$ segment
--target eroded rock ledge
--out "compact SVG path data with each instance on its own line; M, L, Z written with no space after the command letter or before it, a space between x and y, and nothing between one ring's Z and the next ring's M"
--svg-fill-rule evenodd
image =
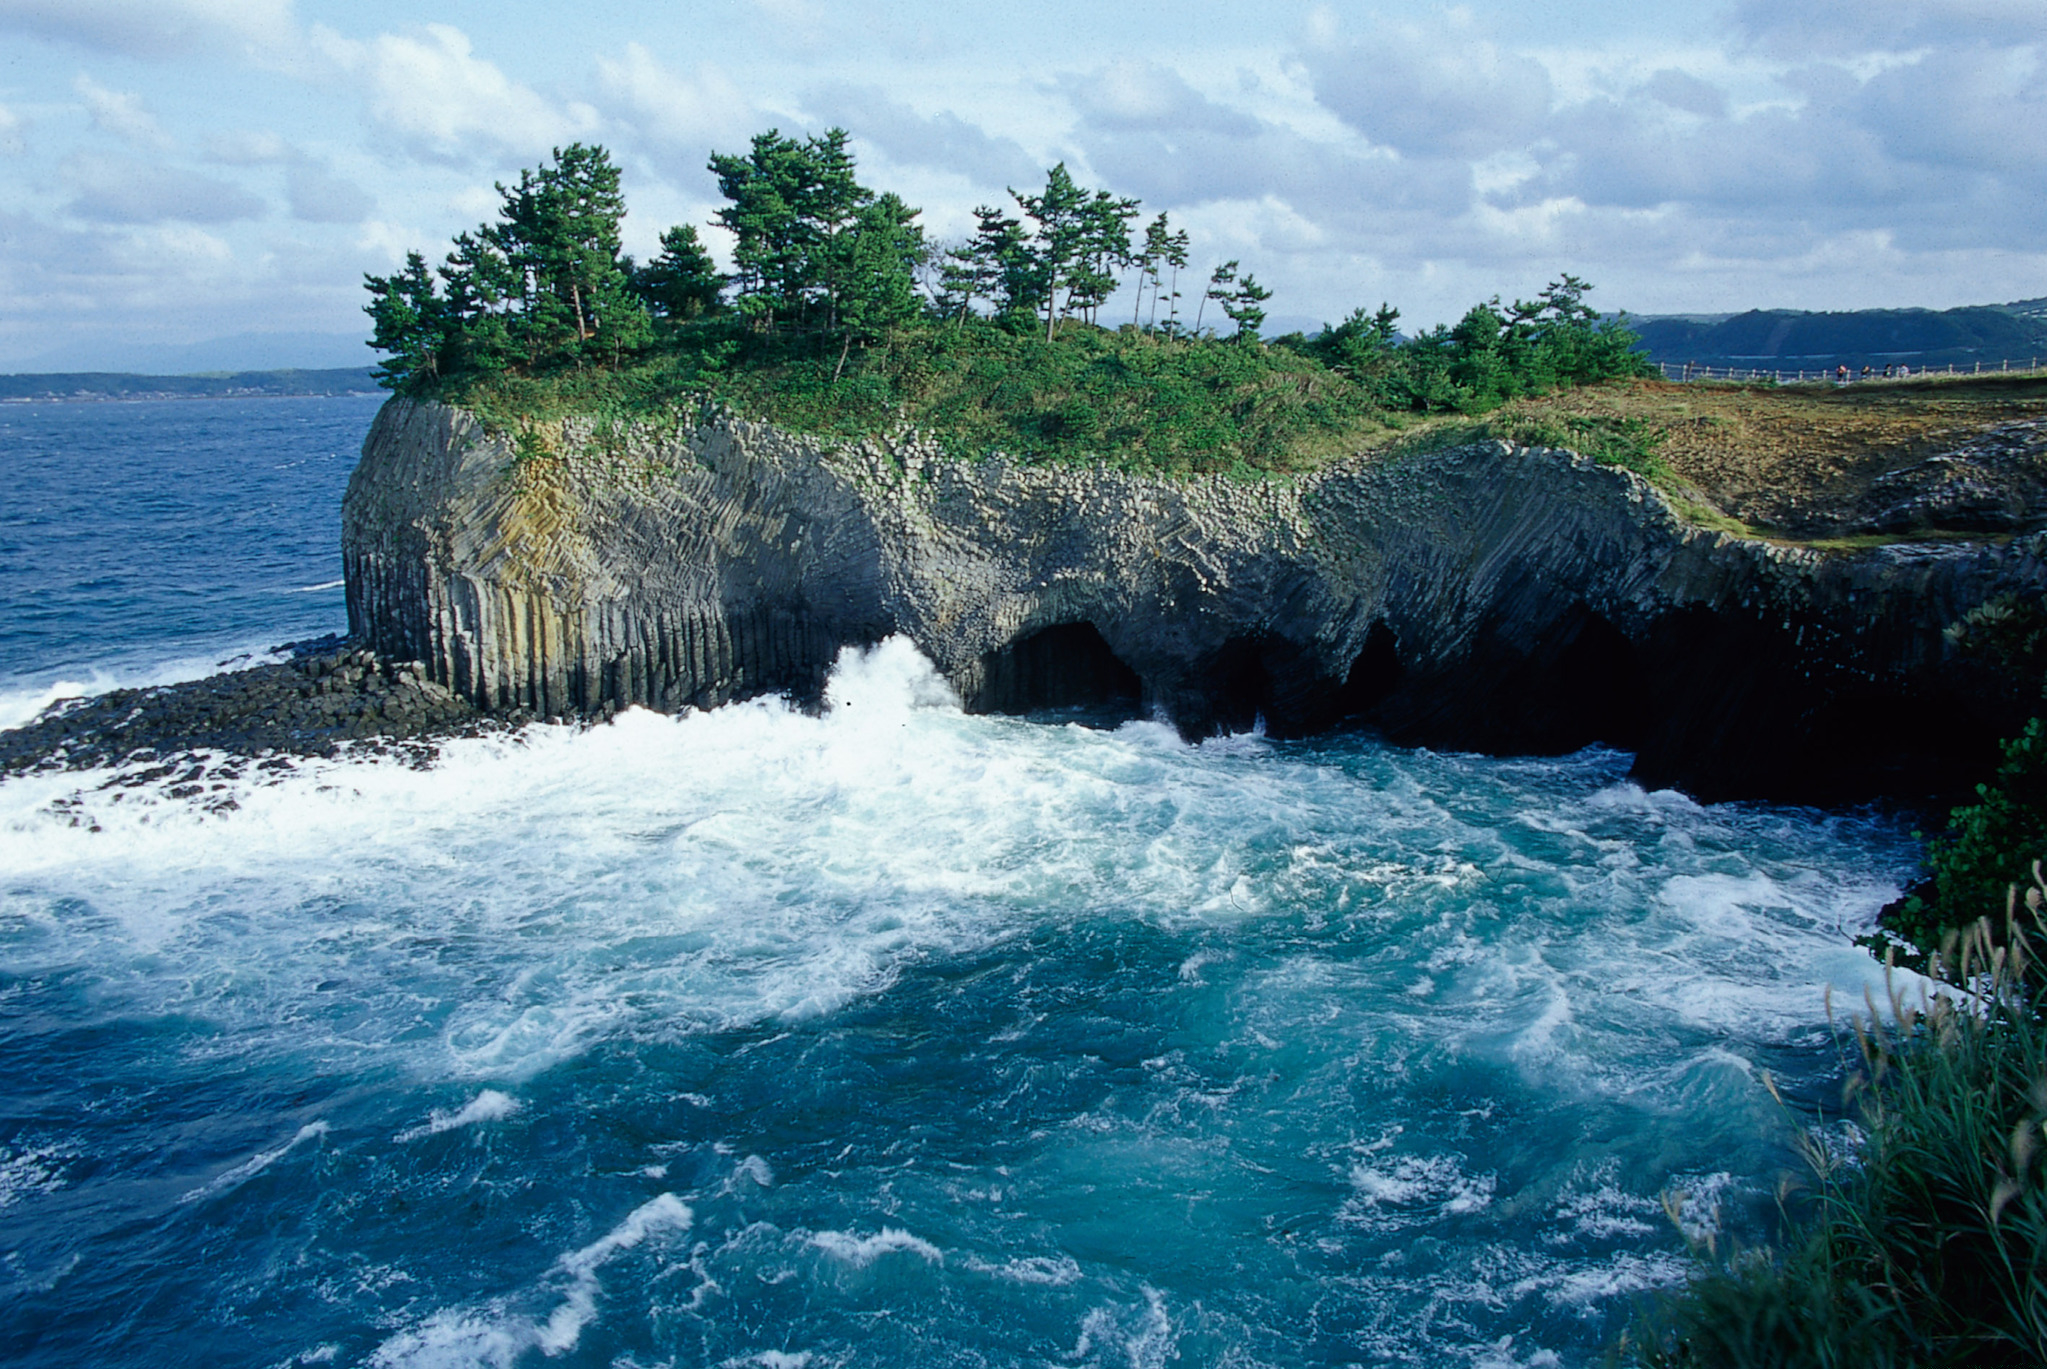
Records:
M1979 602L2047 584L2047 537L1890 546L1846 554L1779 546L1688 526L1644 480L1563 452L1492 445L1345 463L1287 482L1155 478L1109 470L952 461L916 437L835 447L719 415L680 430L556 423L515 448L457 409L393 400L377 418L345 500L343 537L351 632L383 655L424 661L429 676L485 710L594 714L632 703L673 711L770 691L815 692L839 647L901 632L916 642L975 709L1013 711L1134 696L1194 737L1263 720L1274 735L1301 735L1348 721L1380 728L1395 741L1507 753L1560 753L1596 740L1635 750L1638 777L1710 798L1748 796L1826 800L1935 792L1983 770L1989 742L2037 705L2027 685L1955 658L1942 630Z

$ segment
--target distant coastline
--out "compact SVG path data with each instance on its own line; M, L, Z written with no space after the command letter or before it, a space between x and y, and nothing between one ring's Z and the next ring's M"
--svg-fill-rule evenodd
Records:
M95 402L203 398L372 395L382 393L369 366L325 369L285 369L158 375L106 372L0 374L0 403L53 402Z

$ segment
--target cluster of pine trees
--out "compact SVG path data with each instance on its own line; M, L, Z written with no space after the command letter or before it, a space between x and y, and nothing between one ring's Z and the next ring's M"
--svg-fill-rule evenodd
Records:
M399 273L366 277L382 383L419 394L465 378L613 365L702 338L713 323L766 356L804 349L825 359L834 384L855 352L921 327L982 325L1056 344L1066 323L1105 330L1104 308L1122 287L1135 296L1127 327L1151 339L1207 342L1225 320L1233 343L1259 346L1270 292L1234 259L1212 269L1189 316L1181 284L1192 258L1189 236L1160 212L1140 231L1140 201L1080 185L1061 163L1037 192L1010 191L1013 207L981 206L966 242L936 245L900 197L862 185L843 128L803 139L762 132L745 153L712 155L709 165L726 202L714 219L732 240L731 271L721 273L693 225L668 228L657 257L641 266L620 252L620 173L603 148L576 144L503 186L498 220L458 236L439 268L412 252ZM1327 365L1384 408L1482 410L1520 394L1642 371L1627 330L1601 322L1584 301L1587 284L1567 274L1534 302L1479 304L1456 325L1402 339L1396 310L1361 311L1310 338L1294 333L1271 344Z

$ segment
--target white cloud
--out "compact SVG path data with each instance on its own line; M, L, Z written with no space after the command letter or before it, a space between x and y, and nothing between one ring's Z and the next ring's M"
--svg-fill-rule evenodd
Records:
M360 224L375 207L375 200L356 183L336 175L324 159L311 154L273 132L239 131L215 136L208 143L208 157L215 163L232 166L276 166L285 168L287 200L292 217L305 223Z
M431 261L436 254L422 249L422 234L415 228L380 220L373 220L362 224L354 247L386 266L395 265L403 261L409 251L419 251Z
M1728 103L1725 92L1691 74L1675 68L1662 68L1652 74L1642 88L1643 93L1671 108L1703 118L1722 118L1727 114Z
M693 76L685 76L662 64L643 44L630 42L620 57L600 57L596 63L599 97L606 111L653 143L664 148L685 151L701 161L712 150L735 149L755 131L756 109L749 97L722 70L709 62L699 64Z
M0 0L0 29L66 41L95 50L140 57L161 57L227 50L245 53L289 45L295 30L292 0Z
M1874 52L1908 52L1924 44L1947 45L1984 42L2006 45L2038 43L2047 32L2040 0L1886 0L1880 9L1858 0L1799 0L1795 4L1774 0L1740 0L1735 7L1736 31L1760 51L1797 60Z
M838 83L814 91L809 102L827 118L847 128L857 140L876 148L896 167L919 167L954 173L981 187L1034 185L1042 176L1045 168L1012 139L998 137L948 111L926 116L873 87Z
M826 42L829 14L825 6L813 0L752 0L753 6L767 23L767 33L783 44L801 49L817 49Z
M74 192L67 208L77 217L98 222L153 225L167 220L187 224L218 224L259 217L266 211L264 203L235 184L195 172L131 158L84 154L73 157L63 168L63 177Z
M1551 109L1554 89L1546 67L1533 56L1507 49L1490 40L1463 11L1451 11L1445 23L1429 26L1379 25L1363 40L1336 35L1308 47L1302 55L1319 102L1375 143L1409 155L1477 157L1534 142Z
M295 160L300 154L281 136L270 132L234 131L215 135L208 140L208 154L212 160L223 164L244 166L284 164Z
M133 93L114 91L100 86L81 72L75 79L73 88L83 101L94 126L140 148L166 150L173 144L151 114L143 107L140 97Z
M288 202L292 215L303 222L352 224L361 222L375 207L375 201L361 187L309 161L301 161L291 166L287 173Z
M479 150L499 150L529 157L543 155L555 146L590 135L597 125L597 113L587 105L554 102L510 78L495 64L474 54L472 42L463 31L445 24L427 24L419 35L382 34L365 42L348 39L326 28L314 29L315 46L364 87L373 121L419 152L446 159L462 159Z
M0 154L15 155L25 151L25 143L22 136L26 122L18 115L4 105L0 105Z
M166 223L145 226L119 240L113 255L115 260L137 272L147 271L152 264L209 274L235 264L236 254L230 244L215 234L189 223Z
M1120 60L1092 74L1064 76L1057 84L1092 128L1119 131L1143 130L1170 133L1206 133L1237 137L1253 136L1261 129L1258 119L1223 105L1198 92L1178 71L1154 62Z

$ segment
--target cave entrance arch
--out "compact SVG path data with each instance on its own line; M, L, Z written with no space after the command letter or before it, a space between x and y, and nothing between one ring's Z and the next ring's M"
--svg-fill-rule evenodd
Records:
M1084 713L1089 721L1119 722L1139 715L1143 697L1143 682L1133 669L1117 657L1097 628L1090 622L1068 622L1038 630L982 657L980 685L969 702L974 711L1018 715L1058 711Z
M1646 711L1647 677L1635 646L1608 618L1581 603L1545 629L1530 652L1495 646L1497 665L1488 661L1486 651L1475 653L1470 669L1488 682L1475 702L1487 720L1480 730L1484 749L1505 753L1564 754L1596 742L1631 751L1641 742Z
M1397 636L1382 617L1374 621L1336 696L1333 710L1337 719L1353 719L1366 715L1392 695L1401 683L1405 668L1399 656Z

